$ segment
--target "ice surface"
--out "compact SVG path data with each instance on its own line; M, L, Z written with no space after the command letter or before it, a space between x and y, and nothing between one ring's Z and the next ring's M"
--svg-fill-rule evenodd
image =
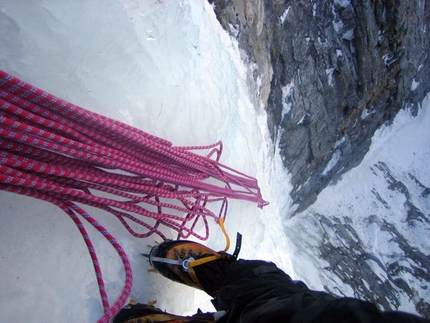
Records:
M219 25L211 7L206 1L194 0L137 1L131 0L97 1L40 0L31 1L0 0L0 68L38 87L82 107L122 121L180 145L203 145L222 140L225 147L221 162L258 178L264 196L271 204L262 210L248 202L230 201L226 227L232 238L238 230L244 235L241 257L272 260L294 278L301 278L318 290L327 282L320 270L324 265L310 250L315 249L320 241L318 219L305 215L287 219L283 215L291 213L289 175L282 169L282 163L269 139L264 111L258 102L253 102L246 84L246 68L241 62L237 45ZM102 307L90 258L78 230L63 212L50 204L0 191L0 258L0 302L1 322L27 321L30 316L32 322L95 322L102 316ZM415 120L403 111L391 127L385 127L380 131L362 165L349 173L335 186L327 188L310 211L353 212L358 217L373 211L369 180L373 180L370 167L376 161L387 161L392 168L400 170L412 168L422 175L421 179L428 187L429 125L429 101ZM136 240L112 217L98 210L86 207L118 240L130 257L134 274L134 285L130 298L142 302L156 300L159 307L174 313L194 313L197 307L207 310L214 310L206 295L147 272L149 265L140 254L156 242L152 239ZM107 241L88 226L99 256L111 303L120 295L124 279L124 272L120 260ZM375 252L384 251L387 237L363 224L361 232ZM213 225L207 246L223 250L225 242L220 230ZM347 295L354 295L351 289L333 277L331 284ZM312 234L305 240L303 234L312 230ZM345 6L349 1L336 1ZM292 239L303 245L291 244ZM360 203L367 199L370 205Z
M285 270L293 275L288 252L289 248L282 229L281 216L288 208L288 176L282 169L280 161L272 158L274 152L268 136L265 113L258 103L251 102L246 83L246 68L241 62L237 45L219 25L211 7L206 1L93 1L75 2L60 0L22 2L0 0L0 68L40 88L82 107L122 121L180 145L203 145L222 140L224 144L223 163L259 179L264 197L272 203L263 210L248 202L230 201L226 227L233 240L238 230L244 235L241 257L274 260ZM1 215L0 230L0 283L0 309L2 322L26 321L31 313L31 322L70 321L95 322L102 316L102 307L90 258L80 234L66 214L52 205L26 197L0 192ZM208 296L148 272L149 266L140 253L145 252L155 243L154 238L138 240L129 235L118 221L98 210L85 207L88 212L99 220L119 241L130 257L134 274L134 285L131 297L140 302L156 300L159 307L175 313L194 313L199 306L204 310L213 310ZM124 281L124 273L121 262L107 241L88 226L100 261L111 303L120 295ZM213 227L211 239L205 243L215 249L224 249L225 241L219 227Z

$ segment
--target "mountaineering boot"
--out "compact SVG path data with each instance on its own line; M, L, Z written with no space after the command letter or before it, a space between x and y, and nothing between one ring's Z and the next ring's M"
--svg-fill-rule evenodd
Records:
M193 287L204 290L194 269L196 267L204 267L206 263L218 262L220 260L235 261L235 257L224 252L217 252L197 242L182 240L177 241L167 240L153 247L149 255L146 255L149 259L151 265L154 269L167 278L187 285Z
M115 323L215 323L214 315L211 313L199 313L194 315L190 317L186 317L174 315L165 312L155 307L148 305L142 304L136 303L138 304L130 304L123 308L114 318L112 322Z

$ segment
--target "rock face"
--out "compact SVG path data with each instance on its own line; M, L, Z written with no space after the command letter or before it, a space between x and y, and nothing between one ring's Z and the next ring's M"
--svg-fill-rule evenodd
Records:
M430 21L430 9L428 1L422 0L336 0L332 1L318 0L307 1L277 0L210 0L223 27L238 39L240 46L250 63L256 63L253 76L259 87L258 98L267 110L269 127L273 141L278 145L285 166L292 175L293 189L290 193L298 213L314 202L319 192L331 182L360 162L367 151L374 133L384 122L391 121L398 111L404 107L416 111L419 103L430 90L430 63L428 55L430 51L430 38L428 33Z
M430 221L428 176L425 169L418 175L415 170L398 170L391 161L375 163L370 169L372 176L365 195L355 195L364 202L355 208L341 199L334 203L332 209L319 212L317 196L329 183L338 180L342 174L359 164L368 150L375 131L383 124L391 121L400 109L405 108L416 113L423 98L430 90L430 36L430 2L426 0L270 0L211 0L219 20L225 29L238 39L244 57L253 68L253 82L258 86L255 99L266 108L272 139L279 149L285 166L292 175L293 190L289 192L296 207L284 228L285 232L298 254L297 267L309 266L317 270L325 289L337 295L353 296L373 301L385 310L406 309L430 318L428 240L415 238L427 236Z

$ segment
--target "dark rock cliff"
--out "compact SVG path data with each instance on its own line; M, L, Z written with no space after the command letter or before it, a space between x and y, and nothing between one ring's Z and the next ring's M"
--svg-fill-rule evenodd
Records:
M253 76L259 85L258 98L266 108L268 115L268 124L273 141L278 145L285 166L292 175L293 189L290 193L298 213L314 202L319 192L332 181L359 163L367 151L375 130L387 121L391 121L401 108L417 109L419 103L430 90L430 63L428 55L430 51L430 38L428 33L430 21L430 3L426 0L339 0L329 1L321 0L303 1L281 0L266 1L260 0L210 0L223 27L238 39L240 46L250 63L256 63Z
M428 291L430 258L427 240L418 243L414 236L427 232L430 215L428 207L429 189L412 170L396 171L381 161L372 166L372 190L366 198L375 212L358 216L353 213L332 211L325 214L320 213L311 206L324 187L340 178L342 174L359 164L368 150L374 132L383 124L392 120L400 109L405 108L416 113L422 100L430 90L430 36L430 0L315 0L303 1L281 0L211 0L218 18L224 28L237 38L244 57L253 69L253 81L257 87L255 99L263 104L268 114L268 125L273 141L278 147L285 166L292 175L293 188L290 193L297 217L291 217L284 230L295 250L313 261L319 275L324 278L324 288L329 292L366 299L377 303L382 309L391 310L406 306L429 319L430 311ZM380 249L372 245L373 238L383 245ZM368 231L374 235L369 240Z

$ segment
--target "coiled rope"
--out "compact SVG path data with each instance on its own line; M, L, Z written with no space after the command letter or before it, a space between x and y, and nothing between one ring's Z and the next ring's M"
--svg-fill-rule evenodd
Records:
M172 143L120 122L86 110L58 98L0 70L0 189L40 199L55 204L70 216L80 231L86 243L93 262L105 314L98 322L107 322L122 306L130 294L132 283L132 272L126 253L109 232L75 203L97 207L114 215L134 237L145 238L155 234L166 240L165 227L177 231L177 240L192 236L205 241L209 236L209 217L217 223L226 217L228 198L239 199L255 202L260 208L267 204L262 198L257 181L253 178L223 165L219 161L222 151L222 142L206 146L174 147ZM96 253L80 218L84 219L96 228L115 248L124 264L126 277L123 293L112 307L109 303ZM196 230L198 224L203 225L206 234L201 235ZM209 204L219 209L218 215L209 209ZM196 151L209 151L204 157Z

